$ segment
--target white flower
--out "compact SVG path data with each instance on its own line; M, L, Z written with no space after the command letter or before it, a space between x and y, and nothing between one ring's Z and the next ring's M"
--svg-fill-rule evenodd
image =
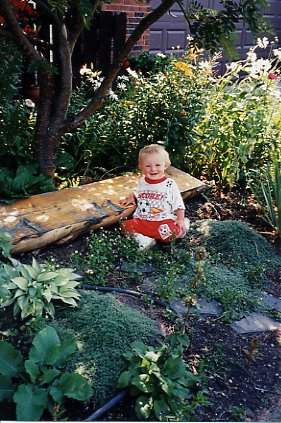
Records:
M238 69L240 70L241 65L239 63L235 62L230 62L232 63L226 64L226 67L227 71L234 72L234 71L238 71Z
M118 78L118 80L129 81L129 80L128 76L124 75L120 75L122 76L118 76L117 80Z
M263 49L266 49L269 43L269 41L267 37L263 37L262 39L260 38L257 39L257 46Z
M277 57L278 60L281 61L281 50L280 48L279 49L275 49L273 50L273 54L276 58Z
M122 91L126 91L127 89L127 87L125 83L121 82L117 84L117 88L121 90Z
M200 61L198 65L199 69L203 70L204 71L211 71L212 69L212 65L209 61L205 60L206 61Z
M255 62L257 58L257 57L256 53L251 50L247 53L247 60L252 61L250 62Z
M137 72L133 70L132 70L129 66L126 70L132 78L137 79L139 79L139 76Z
M156 56L159 56L157 57L165 59L166 57L166 55L162 53L157 53Z
M110 90L109 88L108 92L109 98L114 101L117 101L118 99L118 97L111 88Z
M26 99L25 101L25 105L28 107L32 108L35 107L35 103L30 99Z

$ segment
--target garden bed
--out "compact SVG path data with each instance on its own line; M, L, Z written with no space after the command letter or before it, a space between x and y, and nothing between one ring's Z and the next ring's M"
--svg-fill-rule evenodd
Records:
M190 316L188 323L188 333L191 341L190 347L185 350L184 357L194 373L200 374L207 391L210 405L197 409L196 420L201 421L279 421L277 400L281 391L281 371L280 367L281 351L281 335L278 331L240 335L234 332L229 323L215 317ZM187 213L192 222L201 219L214 218L220 221L232 219L236 221L245 221L257 230L264 233L270 243L274 243L275 239L274 234L257 216L256 205L249 201L241 203L238 195L216 195L211 196L210 202L201 197L187 202ZM144 313L157 322L161 329L167 333L172 333L174 326L173 322L168 318L162 307L149 303L148 298L144 301L131 296L118 294L117 300ZM39 261L53 257L56 262L66 262L73 252L78 251L83 252L87 244L86 236L71 243L43 250L37 250L36 255ZM103 421L135 421L134 400L127 395L121 402L111 409L102 417ZM281 269L270 275L268 288L273 295L280 296ZM69 419L78 420L84 420L95 410L88 405L84 408L76 404L72 408L73 415ZM122 286L123 275L119 272L113 272L110 279L110 285L115 287ZM129 289L137 289L139 284L138 276L133 274L130 278ZM29 260L30 255L21 255L22 260Z

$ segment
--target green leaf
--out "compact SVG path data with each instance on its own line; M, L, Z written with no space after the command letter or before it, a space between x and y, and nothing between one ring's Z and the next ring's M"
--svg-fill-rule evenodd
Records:
M13 386L11 378L8 376L0 375L0 401L2 401L6 399L9 400L11 400L15 390Z
M45 384L49 384L57 377L62 373L59 370L55 369L50 369L46 371L45 371L43 375L41 376L40 380L40 384L41 386Z
M170 410L169 406L166 401L162 398L154 400L153 410L158 421L167 421L167 415L170 415Z
M17 376L22 369L23 367L23 358L20 352L15 349L12 345L5 341L0 341L0 374L11 377Z
M39 371L38 365L31 360L26 360L24 364L26 371L30 376L32 382L34 383L38 377Z
M143 358L147 350L147 346L143 343L139 341L135 341L131 343L131 345L132 351L136 353L139 357Z
M29 358L33 360L35 363L44 364L49 364L53 365L56 361L55 351L61 344L58 336L54 328L47 326L39 332L35 337L33 341L33 346L30 351Z
M135 409L137 416L139 420L148 420L153 409L153 398L151 397L141 396L137 398Z
M147 393L149 393L154 392L156 388L154 384L153 383L153 379L150 375L146 374L141 374L132 378L132 379L131 383L135 386L141 391Z
M16 277L12 279L12 282L22 290L26 290L28 286L29 281L25 278L21 277Z
M124 371L120 376L118 380L117 387L118 389L122 389L128 386L130 383L132 375L130 371Z
M74 340L72 339L68 339L64 341L63 341L60 346L56 349L54 365L58 366L59 367L63 366L65 363L76 350L76 344Z
M186 370L186 365L180 357L169 357L166 361L164 367L164 371L166 375L173 379L176 379L180 377Z
M17 392L13 396L14 401L16 404L16 410L17 420L24 421L30 420L31 421L39 421L42 415L48 404L47 393L46 389L35 387L37 386L21 384L18 388Z
M65 396L81 401L83 401L91 397L92 393L92 390L88 382L84 377L79 374L75 373L69 373L65 372L61 377L59 381L58 387L61 389Z

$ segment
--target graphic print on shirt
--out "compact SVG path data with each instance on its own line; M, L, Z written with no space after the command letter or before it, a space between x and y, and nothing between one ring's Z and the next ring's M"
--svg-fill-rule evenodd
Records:
M181 209L185 209L181 195L177 186L173 180L169 178L159 183L147 183L144 178L141 178L135 193L137 201L137 208L134 214L135 218L152 221L159 221L167 219L175 220L175 215L174 210Z

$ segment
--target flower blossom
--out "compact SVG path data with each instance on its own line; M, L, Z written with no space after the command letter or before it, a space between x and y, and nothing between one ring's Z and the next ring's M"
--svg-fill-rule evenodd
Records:
M30 99L26 99L24 103L26 106L31 108L35 107L35 103Z
M261 38L257 38L257 46L263 49L266 49L269 43L269 41L267 37L263 37L261 40Z
M188 76L192 75L192 71L191 67L187 64L183 62L175 62L174 65L176 68L184 72L186 76Z
M268 78L272 80L276 80L278 77L278 75L273 73L269 73L268 76Z
M280 62L281 60L281 50L280 48L279 49L275 49L273 50L273 54Z

